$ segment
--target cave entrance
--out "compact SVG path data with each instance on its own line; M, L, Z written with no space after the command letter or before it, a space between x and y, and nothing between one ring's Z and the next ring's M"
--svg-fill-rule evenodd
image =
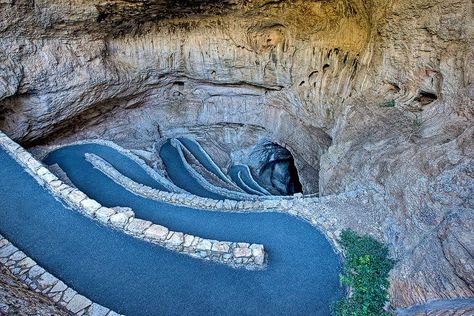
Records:
M293 156L289 150L273 142L265 142L265 143L257 145L253 154L254 157L258 155L259 161L259 180L268 190L276 194L283 195L292 195L296 193L302 193L302 186L299 179L298 173Z

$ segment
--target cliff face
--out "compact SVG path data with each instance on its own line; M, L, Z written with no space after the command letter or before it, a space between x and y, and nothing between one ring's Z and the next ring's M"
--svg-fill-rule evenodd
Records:
M382 236L399 262L392 274L391 303L395 306L405 306L435 298L474 296L473 191L474 184L473 153L474 46L473 3L468 0L437 1L415 0L249 1L245 0L221 1L56 1L0 1L0 129L25 145L94 137L111 139L127 147L151 151L156 141L164 137L191 134L198 138L223 165L228 164L238 150L246 152L260 140L266 139L285 147L293 154L305 194L319 191L325 195L356 188L372 188L384 195L386 207L379 212L384 222L353 223L351 228L359 232Z

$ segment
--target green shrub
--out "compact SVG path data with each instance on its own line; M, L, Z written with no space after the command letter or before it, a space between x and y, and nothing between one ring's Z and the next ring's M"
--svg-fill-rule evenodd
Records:
M383 107L387 107L389 108L391 107L395 107L396 103L395 104L395 100L388 100L384 102L379 106Z
M383 308L388 296L387 292L389 285L388 277L389 271L393 268L395 261L390 259L387 247L369 236L359 236L349 230L344 230L341 234L339 241L344 251L345 257L344 270L340 281L351 289L351 293L350 297L342 299L333 304L332 309L332 314L338 316L371 316L390 315Z
M423 123L421 117L422 116L415 115L415 117L413 121L413 126L415 129L419 129L421 128Z

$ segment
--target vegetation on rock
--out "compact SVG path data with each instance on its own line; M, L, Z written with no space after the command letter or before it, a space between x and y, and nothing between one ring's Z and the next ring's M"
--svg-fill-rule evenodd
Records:
M421 114L420 116L416 115L415 116L415 117L413 121L413 125L415 129L419 129L421 128L423 123L421 118Z
M393 100L388 100L382 103L381 106L382 107L389 107L387 108L395 107L396 105L396 104L395 100L391 99Z
M350 230L344 230L341 234L339 242L344 251L345 259L344 271L341 277L341 282L349 287L351 291L350 296L336 302L332 307L332 314L338 316L363 316L390 315L383 309L388 297L388 286L389 288L388 274L395 264L394 260L389 258L388 247L367 235L359 236Z

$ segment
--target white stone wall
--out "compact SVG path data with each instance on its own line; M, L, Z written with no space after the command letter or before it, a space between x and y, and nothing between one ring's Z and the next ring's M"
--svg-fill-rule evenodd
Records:
M79 141L67 142L55 145L43 146L34 147L32 151L35 157L40 160L44 158L48 153L60 148L67 146L86 144L98 144L110 147L116 150L120 153L128 157L139 165L153 178L160 183L167 177L158 170L152 168L144 161L130 150L127 149L120 146L113 141L101 139L85 139ZM300 192L292 196L276 196L272 195L266 196L253 196L249 195L241 196L243 198L249 198L257 200L291 200L303 198L318 198L320 194L306 194L303 196ZM194 197L194 196L170 182L173 187L170 191L178 193L184 193ZM165 181L170 181L166 179Z
M104 207L96 201L87 197L84 193L62 182L28 152L0 131L0 146L5 150L40 184L53 194L52 195L69 207L112 228L120 230L125 233L199 259L209 260L230 265L234 267L243 267L249 269L260 269L265 267L265 253L263 245L240 242L219 241L206 239L180 232L171 231L166 227L136 218L134 212L128 208L108 208ZM2 236L0 236L0 263L5 264L13 274L18 276L22 280L32 289L48 296L74 314L81 315L119 315L114 312L93 302L67 286L61 281L47 272Z
M8 241L7 239L0 235L0 263L9 269L11 273L15 275L31 289L48 297L55 303L74 315L95 316L120 316L117 313L92 301L86 297L80 294L40 266L32 259Z
M339 249L337 238L342 229L351 228L362 233L367 233L366 227L361 227L359 224L364 217L372 226L376 226L378 233L374 237L381 239L382 219L378 218L376 211L382 204L383 195L372 190L363 190L351 191L340 194L323 197L296 195L291 197L272 198L260 197L256 200L237 201L233 200L216 200L185 193L173 193L161 191L136 182L123 175L107 162L96 155L88 154L86 159L107 176L133 193L154 200L188 207L204 209L212 211L247 212L281 212L300 217L309 222L324 233L332 243L335 248ZM353 218L351 211L360 210L357 218Z
M133 210L120 208L111 209L103 206L79 190L71 187L60 180L39 162L28 152L4 135L0 139L0 145L8 151L12 157L18 161L38 182L64 203L83 214L99 221L103 224L133 236L193 257L227 264L236 267L244 267L250 269L264 268L265 254L263 245L249 243L211 240L179 232L172 231L165 227L151 222L136 218Z
M253 200L254 196L244 193L229 190L225 188L215 186L210 183L190 165L187 161L185 157L185 151L190 155L192 155L185 147L182 143L175 139L171 139L171 145L175 147L179 154L180 158L183 162L184 166L186 169L198 183L208 191L216 193L220 195L229 197L229 199L239 199Z

